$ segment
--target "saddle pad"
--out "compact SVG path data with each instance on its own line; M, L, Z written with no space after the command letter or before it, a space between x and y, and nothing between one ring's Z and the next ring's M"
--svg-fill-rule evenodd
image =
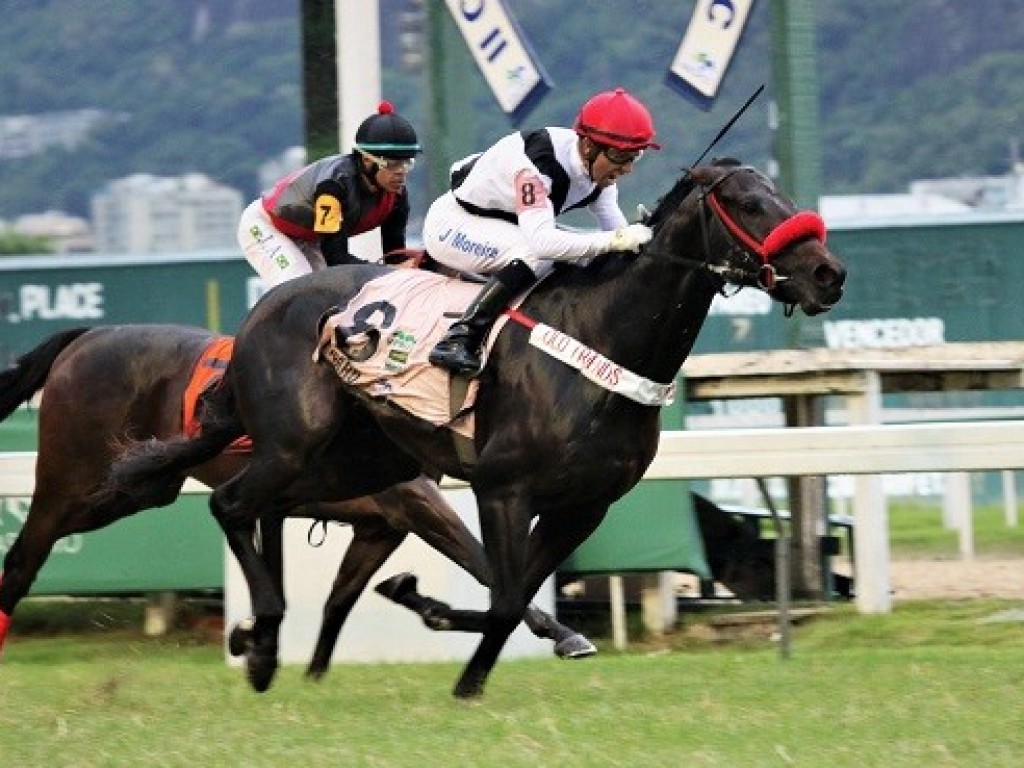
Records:
M202 394L221 380L232 354L234 342L234 337L218 337L208 344L201 354L194 367L183 397L182 408L182 430L185 437L194 438L200 434L200 425L196 417L196 409L198 401ZM228 451L237 452L251 452L251 439L246 436L238 439L229 446Z
M343 309L326 319L314 359L326 361L346 383L359 388L372 397L387 400L415 416L438 426L447 426L468 437L472 437L472 414L468 413L453 422L449 398L449 372L428 363L428 354L455 319L479 291L481 286L419 270L396 270L365 284ZM475 398L478 383L473 380L460 410L469 409ZM376 345L366 354L367 331L379 331L379 337L369 343ZM351 337L352 345L345 343Z

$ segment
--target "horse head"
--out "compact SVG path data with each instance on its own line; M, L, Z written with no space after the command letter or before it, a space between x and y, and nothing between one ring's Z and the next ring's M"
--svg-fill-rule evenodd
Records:
M819 215L811 211L799 211L763 173L732 159L721 159L711 164L690 169L671 192L663 198L649 222L658 232L652 249L666 255L681 254L681 249L672 247L684 234L692 239L694 226L700 226L701 266L717 277L720 283L760 289L788 307L798 305L808 316L825 312L841 299L846 273L845 265L826 247L826 229Z

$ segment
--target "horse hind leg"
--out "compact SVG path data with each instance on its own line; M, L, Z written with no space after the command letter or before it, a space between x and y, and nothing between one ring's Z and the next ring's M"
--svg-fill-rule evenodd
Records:
M105 502L97 502L87 487L75 486L71 488L63 486L63 479L39 475L37 487L21 530L6 556L0 575L0 653L9 632L15 608L28 593L57 542L68 535L96 530L139 511L138 506L124 498L109 499Z
M77 505L80 514L73 513L76 506L68 502L50 503L38 494L32 500L23 527L5 557L0 575L0 649L1 653L12 622L12 617L17 606L28 593L38 574L48 558L56 542L62 537L77 530L89 529L83 524L73 528L75 519L88 509L87 505Z
M2 657L4 645L10 629L15 608L28 591L42 562L33 569L30 564L26 564L23 554L24 544L23 539L20 535L8 552L4 560L3 568L0 572L0 657Z
M280 593L284 594L283 538L284 520L279 514L259 519L256 537L260 554ZM252 647L253 643L255 620L250 617L237 622L229 631L227 646L230 654L235 657L244 656Z
M245 648L247 678L255 691L263 692L269 689L278 668L278 636L285 609L283 593L278 586L279 580L263 560L254 542L257 515L248 511L254 507L242 500L254 498L276 498L266 484L270 475L260 479L260 471L251 463L237 475L213 491L210 498L210 509L223 531L228 544L242 571L250 591L254 620L250 642Z

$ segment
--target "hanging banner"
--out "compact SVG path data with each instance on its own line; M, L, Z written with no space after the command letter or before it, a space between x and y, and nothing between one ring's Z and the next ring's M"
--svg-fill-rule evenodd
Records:
M691 21L667 74L667 82L704 109L710 108L720 86L746 23L753 0L698 0Z
M514 124L518 124L551 88L551 83L528 46L520 30L501 0L447 0L447 5L483 76L502 109Z

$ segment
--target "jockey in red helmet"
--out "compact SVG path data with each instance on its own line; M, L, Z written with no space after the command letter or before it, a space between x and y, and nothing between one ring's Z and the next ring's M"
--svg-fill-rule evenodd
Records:
M628 151L640 151L647 148L660 149L660 145L654 142L655 131L653 121L647 108L638 100L621 88L596 94L583 105L576 119L574 129L578 135L588 138L597 145Z
M434 259L462 272L493 274L488 283L430 354L431 363L462 373L476 373L481 365L478 349L487 329L513 298L557 261L582 262L607 251L635 253L651 238L651 230L643 224L629 224L618 203L617 180L630 173L646 148L657 148L652 117L640 101L620 88L595 95L582 106L573 128L551 127L509 134L484 151L454 164L451 189L432 204L425 218L423 236L427 250ZM576 208L586 208L595 216L601 232L570 231L556 227L556 217Z

